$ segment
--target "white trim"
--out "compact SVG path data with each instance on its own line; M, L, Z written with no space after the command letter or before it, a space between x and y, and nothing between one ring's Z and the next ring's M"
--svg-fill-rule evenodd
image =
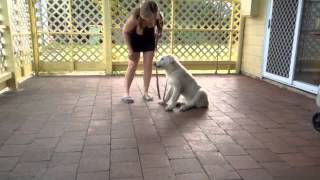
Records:
M290 83L288 78L276 75L271 73L265 72L264 75L264 77L278 82L288 85L291 85L291 83Z
M7 87L3 88L5 89L0 90L0 95L5 93L6 92L10 91L11 90Z
M274 74L267 72L267 65L268 59L267 61L270 42L268 41L270 40L271 28L272 27L268 28L269 21L269 19L272 24L272 19L273 1L275 0L271 0L269 4L269 12L267 17L266 26L266 30L265 43L264 52L263 73L263 77L267 78L283 83L287 85L292 85L293 83L296 60L298 44L300 32L300 27L302 19L302 14L303 0L298 0L298 4L296 18L293 41L291 55L290 59L289 76L288 78Z
M267 73L266 68L267 70L267 60L269 48L269 43L270 35L271 25L270 23L270 28L268 27L269 23L269 19L271 23L272 13L273 0L269 0L271 1L268 1L267 8L266 22L264 45L263 63L262 64L262 77L266 77Z
M319 87L315 85L310 84L298 81L295 81L294 79L292 86L299 89L315 94L317 94L319 89Z
M294 34L294 38L293 43L292 50L289 73L289 83L292 84L293 84L295 68L297 59L297 54L299 42L299 38L301 25L302 18L303 6L303 0L299 0L298 2L298 6L296 18L295 30Z

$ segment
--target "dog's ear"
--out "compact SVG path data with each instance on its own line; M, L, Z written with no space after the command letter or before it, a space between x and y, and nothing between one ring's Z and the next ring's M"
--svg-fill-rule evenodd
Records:
M168 59L170 64L173 63L174 63L175 59L176 58L172 56L168 56Z

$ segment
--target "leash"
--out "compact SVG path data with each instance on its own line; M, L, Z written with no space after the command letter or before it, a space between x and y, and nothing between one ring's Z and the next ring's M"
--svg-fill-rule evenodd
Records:
M159 100L161 100L161 96L159 84L159 76L158 69L155 65L156 71L156 84L157 92ZM157 55L158 49L157 45L158 47L158 39L159 38L155 37L155 52L154 57L158 56ZM164 103L165 94L166 96L167 86L167 81L166 79L165 89L164 90L163 97L162 99Z
M158 75L159 77L158 70L157 66L155 66L156 70L156 84L157 92L159 100L161 99L160 91L159 84L159 79ZM157 57L157 53L158 49L157 47L158 43L158 39L155 35L155 50L154 57Z

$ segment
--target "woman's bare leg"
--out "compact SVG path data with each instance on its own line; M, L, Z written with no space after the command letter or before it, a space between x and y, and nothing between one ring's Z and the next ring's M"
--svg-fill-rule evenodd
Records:
M140 53L134 53L131 60L130 58L128 61L128 66L125 76L125 84L126 92L126 96L130 96L130 88L137 68L140 57Z
M152 74L152 68L154 53L154 51L148 51L143 53L143 57L144 73L143 80L144 78L144 95L148 95L148 92L151 78Z

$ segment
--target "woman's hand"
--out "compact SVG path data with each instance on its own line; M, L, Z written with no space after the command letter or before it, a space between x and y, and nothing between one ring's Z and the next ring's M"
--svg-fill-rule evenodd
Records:
M162 37L162 33L161 32L157 32L159 33L156 33L156 37L158 40Z

